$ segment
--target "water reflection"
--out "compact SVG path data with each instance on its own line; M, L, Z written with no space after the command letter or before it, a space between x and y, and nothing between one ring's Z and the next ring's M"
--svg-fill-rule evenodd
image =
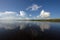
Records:
M21 24L20 25L20 30L24 29L26 26L26 25L27 24L23 23Z
M7 38L11 40L17 39L16 40L20 39L21 40L26 40L24 39L29 40L41 40L52 39L56 39L54 38L58 39L60 36L59 37L60 33L60 30L59 32L60 27L60 23L56 23L46 22L42 22L28 21L15 21L7 22L1 21L0 24L0 40L4 39L5 40L6 39L7 40ZM57 26L58 26L58 27L57 28ZM47 30L48 30L48 31L47 32ZM57 33L58 33L58 34L57 35ZM57 37L56 38L56 36L57 36Z
M40 27L42 31L47 30L51 29L50 28L50 22L41 22L40 25Z
M40 27L41 31L48 30L50 28L50 24L49 26L50 22L35 22L25 21L27 22L23 21L25 22L21 21L20 22L16 21L18 22L0 22L0 28L3 29L8 29L12 30L18 27L19 27L21 31L22 29L26 28L27 24L29 26L27 27L32 27L34 24L36 27Z
M0 29L14 29L15 27L15 25L9 24L0 24Z

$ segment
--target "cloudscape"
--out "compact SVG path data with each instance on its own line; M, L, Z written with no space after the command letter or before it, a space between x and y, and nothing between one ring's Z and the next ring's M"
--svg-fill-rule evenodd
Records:
M51 18L59 18L60 17L59 14L60 16L60 11L58 10L60 10L59 6L60 8L59 4L59 0L55 1L51 0L50 1L46 0L41 1L43 0L34 0L36 1L32 0L6 0L6 1L4 0L0 0L0 19L42 19L46 18L44 19ZM56 4L57 4L57 5L56 6ZM53 7L53 5L54 5L54 6Z

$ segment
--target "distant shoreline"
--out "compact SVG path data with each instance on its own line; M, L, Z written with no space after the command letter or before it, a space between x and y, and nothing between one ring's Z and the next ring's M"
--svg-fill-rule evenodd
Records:
M47 22L60 22L60 19L36 19L38 20L34 19L36 20L32 19L30 20L17 20L20 21L36 21Z
M0 20L1 21L36 21L47 22L60 22L60 19L31 19L27 20L25 19L23 20Z

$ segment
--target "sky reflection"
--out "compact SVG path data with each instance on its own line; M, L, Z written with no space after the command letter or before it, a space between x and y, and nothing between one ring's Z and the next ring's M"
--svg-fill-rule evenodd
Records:
M41 31L48 30L50 28L50 24L49 26L50 22L37 22L33 21L35 22L31 21L33 22L29 21L22 21L18 22L19 21L15 22L0 22L0 30L1 28L4 29L8 30L6 29L12 30L17 28L18 26L21 31L23 29L27 27L25 26L32 27L34 26L32 25L36 25L36 27L40 27Z
M47 30L51 29L50 28L50 25L49 24L51 23L47 22L41 22L40 27L42 31Z

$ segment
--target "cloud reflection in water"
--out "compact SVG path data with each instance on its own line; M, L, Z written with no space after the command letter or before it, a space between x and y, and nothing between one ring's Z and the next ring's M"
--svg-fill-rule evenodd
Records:
M42 31L47 30L51 29L50 28L49 22L42 22L40 25L40 27Z
M37 25L36 27L39 26L40 27L41 31L48 30L50 28L50 25L49 24L50 24L49 22L36 22L34 21L34 22L31 22L31 21L29 22L29 21L27 21L25 22L25 21L22 22L22 21L19 22L17 21L17 22L14 22L12 21L12 22L0 22L0 28L2 28L2 29L9 29L9 30L12 30L16 28L19 27L20 30L24 29L24 28L26 28L27 25L28 25L28 27L33 27L33 25ZM29 25L28 24L29 24Z

